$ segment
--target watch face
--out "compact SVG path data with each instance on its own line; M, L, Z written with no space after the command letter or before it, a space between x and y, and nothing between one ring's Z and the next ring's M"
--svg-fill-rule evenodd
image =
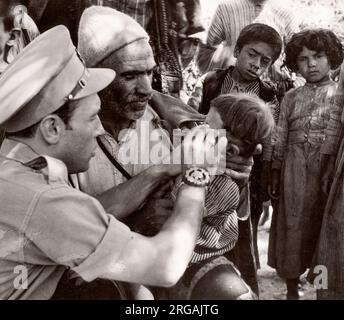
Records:
M191 185L198 186L205 186L209 184L210 180L210 176L208 171L202 168L191 168L187 170L185 174L185 182Z

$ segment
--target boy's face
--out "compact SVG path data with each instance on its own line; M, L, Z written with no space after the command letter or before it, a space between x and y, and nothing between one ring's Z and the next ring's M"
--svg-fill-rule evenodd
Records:
M235 50L235 56L237 59L236 64L236 68L239 73L244 81L253 81L260 77L272 64L273 50L271 46L266 43L262 42L253 42L243 46L240 51L237 47Z
M303 50L300 53L297 58L297 65L299 73L310 83L315 83L319 82L325 78L328 78L330 70L330 64L328 60L327 55L323 52L317 52L309 49L303 46Z

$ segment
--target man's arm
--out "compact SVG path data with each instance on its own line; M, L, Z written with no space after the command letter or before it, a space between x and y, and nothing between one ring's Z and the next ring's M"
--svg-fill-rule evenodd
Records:
M181 165L157 165L149 168L125 182L111 189L96 197L108 213L113 214L118 219L125 218L136 210L144 203L147 198L160 184L181 172Z
M136 234L135 240L130 242L125 249L125 253L123 259L126 269L121 275L121 280L134 282L149 285L166 287L175 284L184 272L191 258L192 254L200 228L204 207L205 190L202 188L187 186L184 185L180 188L174 210L171 216L164 225L161 231L155 236L151 238L144 237Z
M156 236L150 238L131 232L125 231L124 226L120 227L116 221L112 218L117 227L111 231L111 222L104 237L93 253L81 264L73 270L81 275L85 280L90 281L99 277L156 286L169 286L174 284L184 272L190 260L200 228L204 208L205 188L187 185L182 185L179 191L173 213ZM222 138L216 144L213 137L208 138L203 130L199 127L192 130L191 134L184 139L184 159L192 159L192 164L203 167L213 167L214 164L206 163L200 164L198 159L209 159L204 155L213 154L216 149L223 153L226 146L226 139ZM114 245L120 241L120 250L111 250L110 245ZM116 241L119 231L122 235L121 240ZM185 145L189 145L188 149Z

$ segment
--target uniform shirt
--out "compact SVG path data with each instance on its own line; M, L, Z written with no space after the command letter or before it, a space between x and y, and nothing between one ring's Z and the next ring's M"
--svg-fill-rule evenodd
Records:
M127 227L112 216L107 214L97 200L71 187L68 183L67 169L64 163L57 159L38 154L26 145L6 138L0 150L0 201L1 205L0 226L0 299L48 299L52 296L63 273L68 269L74 271L87 281L91 281L99 277L121 280L121 274L123 267L121 256L125 254L127 246L136 236ZM27 278L18 279L18 267L27 271ZM27 288L24 286L27 279Z

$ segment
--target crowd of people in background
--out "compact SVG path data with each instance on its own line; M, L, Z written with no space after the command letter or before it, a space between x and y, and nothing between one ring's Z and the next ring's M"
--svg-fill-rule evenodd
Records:
M0 299L259 299L257 271L260 267L258 244L258 226L267 202L273 209L269 240L268 263L285 282L288 300L300 300L300 278L306 271L309 283L315 283L317 266L326 266L327 272L326 286L317 286L317 299L344 299L344 250L343 246L344 218L343 136L344 120L344 47L334 30L319 28L304 28L302 17L275 0L224 0L217 7L208 28L203 24L200 0L7 0L0 2L0 147L0 254ZM217 158L211 163L169 164L148 159L156 145L136 139L145 135L145 129L151 135L158 130L162 133L159 142L169 155L178 152L208 154L217 146L225 157L224 171L214 176L211 169L222 161ZM15 274L12 269L19 264L29 268L28 287L19 289L13 285ZM177 129L187 132L180 147L175 149L173 133ZM136 159L146 158L148 162L128 162L124 150L130 150ZM226 130L226 139L212 139L211 130Z

